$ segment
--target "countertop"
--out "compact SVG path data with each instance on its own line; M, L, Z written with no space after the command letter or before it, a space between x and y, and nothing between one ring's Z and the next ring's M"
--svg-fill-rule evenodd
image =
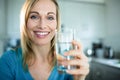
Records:
M109 66L120 69L120 59L111 59L99 58L94 58L93 57L89 58L90 63L91 62L95 62L103 64Z

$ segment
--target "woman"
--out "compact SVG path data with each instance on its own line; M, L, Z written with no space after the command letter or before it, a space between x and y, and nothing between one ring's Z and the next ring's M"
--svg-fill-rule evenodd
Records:
M73 65L77 66L77 69L71 70L67 70L66 73L60 74L57 70L55 62L56 58L54 51L55 47L55 42L54 38L55 36L55 31L59 29L59 9L56 0L26 0L26 1L21 11L21 26L20 24L21 30L21 48L17 48L17 49L6 52L3 55L0 59L0 80L85 80L85 78L89 71L89 67L88 63L87 58L84 54L80 54L82 53L81 46L78 42L74 41L73 40L73 45L75 45L77 46L77 50L72 50L67 53L66 56L72 56L77 57L73 60L67 61L63 61L62 64L67 65Z

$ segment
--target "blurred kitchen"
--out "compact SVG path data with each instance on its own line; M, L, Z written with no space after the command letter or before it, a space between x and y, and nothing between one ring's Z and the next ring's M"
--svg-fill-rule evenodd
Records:
M120 79L119 74L120 76L120 0L58 0L60 6L61 20L62 27L67 27L76 29L75 38L76 39L82 43L84 52L89 58L90 62L90 74L88 75L86 80L116 80ZM1 15L0 22L0 56L1 56L3 52L20 45L20 31L19 24L20 26L19 20L20 22L19 18L20 10L25 0L0 0L0 17Z

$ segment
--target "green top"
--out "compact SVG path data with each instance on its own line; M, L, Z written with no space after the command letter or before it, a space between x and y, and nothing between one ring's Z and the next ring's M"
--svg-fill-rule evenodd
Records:
M26 71L24 70L22 66L22 52L21 48L19 48L15 50L11 50L4 53L3 54L0 59L0 80L33 80L33 79L29 71L30 70ZM57 70L57 66L54 66L53 70L52 70L50 75L48 79L49 80L73 80L73 79L72 75L71 75L64 73L60 74Z

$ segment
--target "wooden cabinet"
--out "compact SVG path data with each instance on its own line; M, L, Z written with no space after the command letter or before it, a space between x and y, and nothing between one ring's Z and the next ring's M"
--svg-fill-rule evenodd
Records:
M89 75L89 79L85 79L88 80L116 80L120 79L120 68L117 68L106 65L96 62L91 62L91 71Z

